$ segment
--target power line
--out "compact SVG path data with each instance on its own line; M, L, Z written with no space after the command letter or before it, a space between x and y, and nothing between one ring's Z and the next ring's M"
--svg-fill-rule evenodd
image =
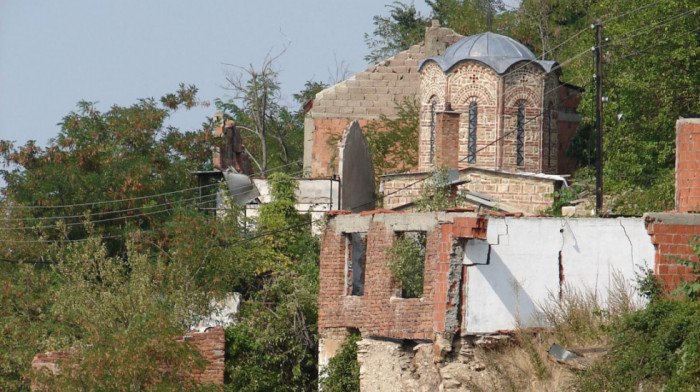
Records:
M691 9L674 15L668 18L651 24L640 28L629 31L626 33L621 35L618 40L612 42L605 46L615 46L620 45L625 42L642 34L645 34L657 29L670 23L674 21L688 16L700 10L700 6Z
M674 39L677 39L682 37L693 33L697 31L700 31L700 27L695 29L688 32L667 38L667 39L648 46L644 48L619 58L619 60L623 60L630 57L635 56L653 47L655 47L661 45L670 41Z

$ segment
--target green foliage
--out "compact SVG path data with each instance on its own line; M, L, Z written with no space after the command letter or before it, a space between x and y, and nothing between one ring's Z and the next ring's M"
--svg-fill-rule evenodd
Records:
M426 0L426 2L432 9L431 19L437 19L441 26L450 28L460 34L467 36L487 31L491 31L503 34L507 34L513 22L509 12L504 12L506 8L503 1L499 0Z
M69 358L60 363L61 371L59 375L37 374L36 381L51 390L187 390L200 388L185 376L187 371L201 369L204 364L194 349L174 339L196 322L192 315L206 314L208 299L193 283L192 271L175 257L150 259L147 254L136 250L133 243L128 243L126 257L110 257L106 248L99 238L94 236L85 241L58 247L51 251L58 262L54 267L54 272L60 281L52 295L54 302L51 311L61 322L62 328L53 332L64 344L60 348L69 352Z
M377 175L407 171L417 164L419 117L420 106L416 99L405 98L402 102L395 105L397 112L397 118L391 119L382 114L378 120L374 120L367 124L363 131L369 147Z
M276 172L271 177L272 202L261 207L257 234L244 246L270 250L269 254L254 261L257 266L254 286L247 290L239 315L239 323L227 329L227 389L234 391L297 391L315 389L317 381L317 344L318 253L319 249L318 240L311 235L308 217L298 213L295 208L297 182L284 175Z
M158 105L154 99L143 99L129 107L112 106L107 112L101 112L92 103L80 102L78 111L64 117L59 134L46 148L39 148L32 140L22 147L16 147L9 141L0 141L0 159L8 168L0 171L6 185L1 192L10 208L4 226L7 240L15 241L12 247L0 246L0 254L10 258L19 253L37 256L43 248L26 242L41 238L46 241L85 239L87 232L81 221L87 214L94 223L95 234L117 236L128 230L139 228L145 230L157 229L166 221L173 206L184 203L195 195L195 191L174 193L167 197L147 198L151 195L191 188L191 177L187 172L209 164L213 142L210 132L182 132L172 127L166 127L165 122L174 109L181 105L187 107L195 103L196 88L181 86L180 91L162 98L165 108ZM110 253L123 252L124 244L120 237L109 241ZM144 198L117 203L86 205L95 201L129 199ZM55 224L57 219L66 222L61 231ZM54 209L58 205L74 205L68 208Z
M695 260L679 258L675 258L679 263L691 269L691 273L694 277L694 280L690 281L684 281L679 288L680 291L687 296L695 300L700 299L700 236L693 236L693 237L689 244L695 256Z
M423 39L425 26L426 28L430 21L419 14L413 4L408 5L399 1L395 1L386 7L389 8L389 16L381 16L377 15L373 17L373 22L375 29L372 35L365 33L365 41L370 50L370 54L365 56L365 60L370 63L376 63L389 57L418 43Z
M606 358L582 373L577 381L578 390L615 391L656 390L675 391L695 391L700 383L700 301L693 301L673 299L663 299L651 302L646 309L627 315L613 329L613 348Z
M417 165L418 145L419 113L420 107L418 102L414 99L405 98L402 102L394 104L398 117L391 119L384 115L380 115L379 119L371 121L363 128L363 134L366 139L372 158L376 176L399 171L406 171ZM332 162L337 158L336 152L338 143L343 135L330 135L326 142L327 146L333 151Z
M2 273L0 277L0 342L0 390L7 391L30 390L30 363L35 354L63 346L64 342L61 337L56 336L55 331L60 331L62 325L51 310L53 301L52 296L56 277L51 268L45 265L2 263Z
M664 294L664 289L662 284L658 278L654 275L654 271L651 269L646 269L639 266L639 271L635 271L635 278L637 290L640 294L642 296L649 301L655 301L661 299Z
M240 73L227 78L230 90L234 91L234 97L228 100L214 99L217 109L223 111L228 119L234 120L242 133L244 144L261 176L266 177L271 167L276 167L288 173L298 172L302 166L301 160L303 156L303 126L305 113L302 107L294 109L282 105L278 72L274 66L276 58L267 57L259 70L251 66L245 68L239 67ZM325 84L312 81L307 81L303 90L293 96L301 106L314 97L316 93L325 88Z
M358 349L357 342L361 340L361 336L359 332L355 331L348 336L334 357L330 359L326 367L322 369L321 382L321 390L324 392L359 392L360 388L359 384L360 368L357 358Z
M423 291L425 260L426 240L426 232L402 232L395 239L390 251L391 259L389 266L395 280L401 283L402 298L417 298L422 296Z
M438 171L433 173L429 178L425 180L420 192L420 197L415 203L419 212L428 212L443 211L449 208L453 208L461 205L467 199L451 186L449 180L449 171L443 168Z

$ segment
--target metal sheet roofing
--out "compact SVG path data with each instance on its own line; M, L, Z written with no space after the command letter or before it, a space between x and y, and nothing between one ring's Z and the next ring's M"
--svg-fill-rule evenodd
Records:
M436 62L444 72L448 72L452 67L463 61L471 60L480 62L490 67L499 74L504 74L513 64L524 61L530 61L538 65L546 72L550 72L557 63L553 61L538 60L534 54L524 45L513 39L496 33L488 32L467 37L450 46L443 55L426 59L421 61L418 68L419 72L425 64L430 61Z

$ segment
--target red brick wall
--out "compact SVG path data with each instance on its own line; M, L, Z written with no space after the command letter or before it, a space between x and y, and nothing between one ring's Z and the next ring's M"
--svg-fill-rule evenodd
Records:
M445 222L437 224L427 235L423 298L395 298L396 283L389 268L389 251L395 237L394 229L381 220L371 220L367 227L367 248L365 276L365 290L363 296L344 296L346 255L343 227L338 225L339 218L332 219L323 234L320 267L319 328L322 336L331 329L342 327L359 329L364 336L377 336L407 339L432 339L435 332L444 332L446 328L446 310L455 305L448 300L448 292L455 287L449 287L448 276L450 268L450 258L453 242L458 238L485 238L487 219L472 217L455 217L453 223ZM400 231L421 230L418 228L412 229L403 226ZM414 219L418 214L409 214ZM347 215L354 218L359 215ZM357 225L352 229L357 232Z
M352 120L345 118L318 118L314 120L314 128L312 154L311 173L311 178L332 176L334 174L338 174L338 155L337 143L342 136L343 132L350 124ZM358 122L361 127L365 127L369 121L365 119L358 119ZM329 141L335 137L335 142L329 144Z
M458 166L459 142L459 136L460 114L455 112L441 112L436 114L436 167L443 168L456 169Z
M700 119L681 119L677 121L676 138L676 210L679 212L700 212Z
M680 264L674 257L698 262L698 258L694 254L689 244L693 236L700 236L700 215L692 214L650 214L646 216L647 229L656 250L654 272L661 280L666 290L671 291L677 288L682 281L694 280L691 269Z
M223 385L224 379L225 332L223 328L217 327L207 329L206 332L190 331L182 337L176 340L181 341L185 339L198 351L202 358L208 361L207 365L202 371L190 373L189 377L193 380L203 383L212 383L218 385ZM60 370L58 366L59 362L68 358L72 349L56 351L37 354L32 361L32 368L39 370L46 367L53 374L57 374ZM33 385L33 390L37 387Z
M218 385L223 385L224 379L225 339L225 333L224 328L218 327L212 327L203 332L191 331L184 335L184 339L198 351L202 358L208 362L205 368L202 371L190 373L189 377L194 380L201 383L212 383Z

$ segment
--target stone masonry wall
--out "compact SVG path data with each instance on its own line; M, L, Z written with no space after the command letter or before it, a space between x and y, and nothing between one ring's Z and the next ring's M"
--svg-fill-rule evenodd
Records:
M406 99L417 99L419 92L420 78L416 68L420 59L441 54L445 48L463 37L446 28L434 25L426 29L426 42L411 47L345 80L318 93L307 116L310 120L305 123L305 149L312 149L312 154L307 154L303 167L313 177L322 177L337 173L337 163L333 164L331 161L336 145L328 145L327 141L342 134L352 120L358 120L361 126L372 120L378 120L382 114L392 119L397 116L396 105Z
M651 241L655 248L655 254L654 273L662 282L667 292L675 289L684 281L691 281L695 279L690 268L679 263L677 258L688 260L699 261L689 244L695 236L700 236L700 214L676 214L655 213L644 215L648 233L651 237Z
M686 213L691 212L700 213L700 118L693 119L681 119L677 121L676 132L676 208L677 212Z
M471 168L460 170L460 179L469 181L458 188L468 190L489 196L501 202L531 214L537 214L552 206L553 199L550 195L559 187L559 181L551 179L513 173L501 172ZM383 204L384 208L391 209L401 206L416 200L420 197L420 191L424 182L415 183L429 173L412 173L403 175L394 175L383 177Z
M203 332L195 331L190 331L182 337L176 340L182 341L184 338L198 351L202 358L208 361L206 367L201 371L191 373L187 376L191 379L201 383L212 383L216 385L223 385L224 379L225 333L223 328L217 327L212 327ZM32 361L32 368L38 370L45 368L52 374L57 374L60 372L59 365L60 362L69 358L72 349L56 351L37 354ZM39 389L41 388L33 384L33 389Z
M459 312L449 311L460 304L458 292L462 264L451 265L455 242L465 238L485 238L487 220L472 213L435 213L413 214L367 212L359 214L337 216L331 219L322 237L320 263L319 325L321 339L330 338L338 334L338 328L354 328L359 330L363 336L379 336L398 339L433 339L436 333L452 333L459 328ZM427 237L423 295L419 298L399 298L395 296L398 286L389 268L389 252L398 231L426 231ZM360 296L346 295L347 258L345 233L362 232L367 233L367 250L365 265L365 279L364 294Z

